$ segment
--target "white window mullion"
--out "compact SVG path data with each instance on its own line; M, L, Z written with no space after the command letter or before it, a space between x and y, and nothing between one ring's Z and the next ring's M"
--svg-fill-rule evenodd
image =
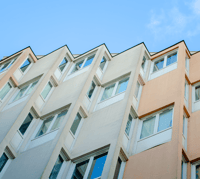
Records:
M83 179L87 179L92 165L94 158L95 157L91 157L88 164L85 174Z
M80 69L82 69L86 62L88 58L88 56L84 61Z
M30 88L32 84L32 82L25 91L23 95L24 97Z
M59 114L56 114L53 119L46 133L48 133L51 129L58 115Z
M167 56L168 55L164 56L164 61L163 68L165 68L167 63Z
M155 125L154 130L154 134L157 133L159 122L159 115L161 114L156 114Z
M119 81L115 83L115 88L114 86L113 92L111 97L114 96L118 86L119 82Z

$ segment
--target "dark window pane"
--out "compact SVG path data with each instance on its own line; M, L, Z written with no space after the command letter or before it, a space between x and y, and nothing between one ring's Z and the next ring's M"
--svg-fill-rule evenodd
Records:
M70 129L73 134L75 135L77 129L81 120L81 117L79 113L77 113L77 114L72 125Z
M7 83L0 91L0 99L3 100L4 98L8 93L12 87L10 84L11 83Z
M198 87L195 87L195 99L196 101L200 99L200 86L196 86Z
M141 65L144 71L146 60L146 59L147 58L143 57L142 65Z
M92 95L96 86L96 85L92 80L92 83L89 90L87 94L90 99Z
M82 65L84 61L84 60L81 61L76 63L74 67L74 68L71 73L78 71L82 66Z
M59 66L59 67L61 71L62 72L65 67L67 63L68 62L66 58L64 58Z
M92 62L94 58L95 55L91 55L93 56L88 57L87 61L85 62L84 67L89 66Z
M88 178L89 179L94 179L98 177L102 177L101 176L104 166L107 156L107 153L104 153L104 154L94 157L94 158L90 171Z
M20 126L19 130L23 136L24 132L25 133L33 118L33 116L29 113L28 115L21 126Z
M0 70L0 73L7 69L7 67L10 63L10 61L2 65L3 66Z
M106 59L107 58L103 57L100 63L100 67L103 72L104 67L106 63Z
M127 122L125 131L128 136L129 136L130 132L130 130L132 122L132 118L130 114L129 113L129 117Z
M175 53L173 54L168 56L167 58L167 62L166 66L170 65L171 64L176 62L177 60L177 53Z
M50 175L49 179L56 179L62 165L64 160L63 160L61 156L59 155L57 160L54 166Z
M3 153L0 159L0 173L8 160L8 158L5 153Z
M154 65L153 72L155 72L163 68L164 60L165 59L161 59L161 60L155 62Z
M120 158L118 158L118 159L115 171L114 178L112 179L117 179L120 171L121 165L122 162Z
M28 67L31 63L29 59L27 59L20 68L23 73Z
M76 165L73 175L71 179L83 179L85 172L86 171L89 160L87 160L85 161L80 163Z

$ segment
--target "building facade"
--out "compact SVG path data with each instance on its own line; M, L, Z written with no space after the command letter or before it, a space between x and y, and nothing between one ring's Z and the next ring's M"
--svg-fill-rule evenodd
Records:
M200 137L199 132L200 120L200 74L199 70L200 62L200 52L189 52L184 40L157 53L150 53L143 42L119 54L111 54L104 43L99 46L81 55L73 55L66 45L44 56L36 56L30 46L0 61L0 178L5 179L56 179L123 179L173 179L177 178L184 179L200 179L200 145L198 141Z

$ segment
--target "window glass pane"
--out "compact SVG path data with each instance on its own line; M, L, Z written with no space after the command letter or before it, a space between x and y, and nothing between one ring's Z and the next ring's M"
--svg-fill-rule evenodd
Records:
M60 155L59 155L57 160L51 172L49 179L56 179L59 172L62 166L63 162L64 161Z
M12 64L16 61L17 57L9 64L10 65L6 68L9 69L12 65Z
M32 83L31 87L29 89L26 94L27 94L27 95L31 93L35 86L38 82L39 81L34 81L36 82Z
M195 87L195 99L196 101L200 99L200 86L196 86L198 87Z
M116 165L115 173L113 179L118 179L119 174L121 166L122 161L121 160L119 157Z
M44 121L41 127L36 136L37 137L42 135L46 133L54 117L55 116L52 116L50 117Z
M96 86L96 85L92 80L92 83L88 92L87 93L87 94L90 99L92 95Z
M153 72L155 72L163 68L164 60L165 59L161 59L161 60L155 62L154 65Z
M67 63L68 62L66 58L64 58L60 64L59 67L61 71L62 72L65 67Z
M196 165L196 179L200 179L200 165Z
M143 59L141 66L143 69L144 70L146 62L146 58L144 56Z
M184 95L186 99L186 94L187 84L185 80L185 88Z
M59 114L58 115L55 122L54 123L51 129L52 130L53 130L60 127L60 123L61 124L63 119L67 113L67 109L66 111L64 111Z
M185 122L186 124L186 119L184 115L183 118L183 134L185 137L185 124L186 126Z
M29 126L33 118L33 116L29 113L28 115L20 127L19 130L20 131L23 136Z
M106 99L111 97L114 89L115 84L114 83L113 85L106 87L102 96L101 102L102 101Z
M125 131L128 136L129 136L132 122L132 117L129 113L129 117L127 122Z
M120 81L117 87L116 93L114 94L116 94L126 91L126 89L128 84L129 78L127 78L125 79Z
M89 160L87 160L85 161L80 163L76 165L73 175L71 179L83 179L85 173L88 165Z
M99 177L101 177L101 176L104 166L107 156L107 153L104 153L104 154L94 157L94 160L93 160L89 175L88 174L88 179L95 179Z
M93 56L88 57L87 61L85 62L84 67L89 66L92 62L94 58L95 55L91 55Z
M22 72L26 72L25 71L31 63L29 59L27 59L20 68Z
M0 94L0 99L3 100L4 98L8 93L12 87L10 84L11 83L8 83L1 89Z
M8 158L4 152L0 158L0 173L8 160Z
M46 98L50 91L52 87L52 85L49 81L46 86L42 92L41 94L44 99L46 99Z
M167 110L160 114L159 119L158 132L168 128L172 126L172 109L168 110Z
M168 56L167 58L167 62L166 66L170 65L171 64L176 62L177 60L177 53L175 53L173 54Z
M100 65L100 67L103 72L104 67L106 63L106 58L104 56L101 61L99 67Z
M135 92L135 97L138 98L139 89L140 87L140 83L137 81Z
M10 63L11 61L8 62L2 65L3 66L0 70L0 73L7 69L7 67Z
M79 70L81 67L84 61L84 60L81 61L76 63L74 67L74 68L71 73L72 73Z
M23 87L25 88L20 89L20 90L16 96L13 101L15 101L19 99L23 96L25 92L28 87L28 86Z
M77 113L77 114L70 129L73 134L75 135L76 131L81 120L81 117L79 113Z
M141 139L148 136L153 134L154 132L155 118L157 117L154 116L149 118L148 119L143 121L142 131L141 134L140 139Z

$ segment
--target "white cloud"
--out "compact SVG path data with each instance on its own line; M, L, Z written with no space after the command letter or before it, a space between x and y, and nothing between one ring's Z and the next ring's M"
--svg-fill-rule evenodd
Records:
M200 0L194 0L191 4L191 6L193 10L194 13L200 15Z

